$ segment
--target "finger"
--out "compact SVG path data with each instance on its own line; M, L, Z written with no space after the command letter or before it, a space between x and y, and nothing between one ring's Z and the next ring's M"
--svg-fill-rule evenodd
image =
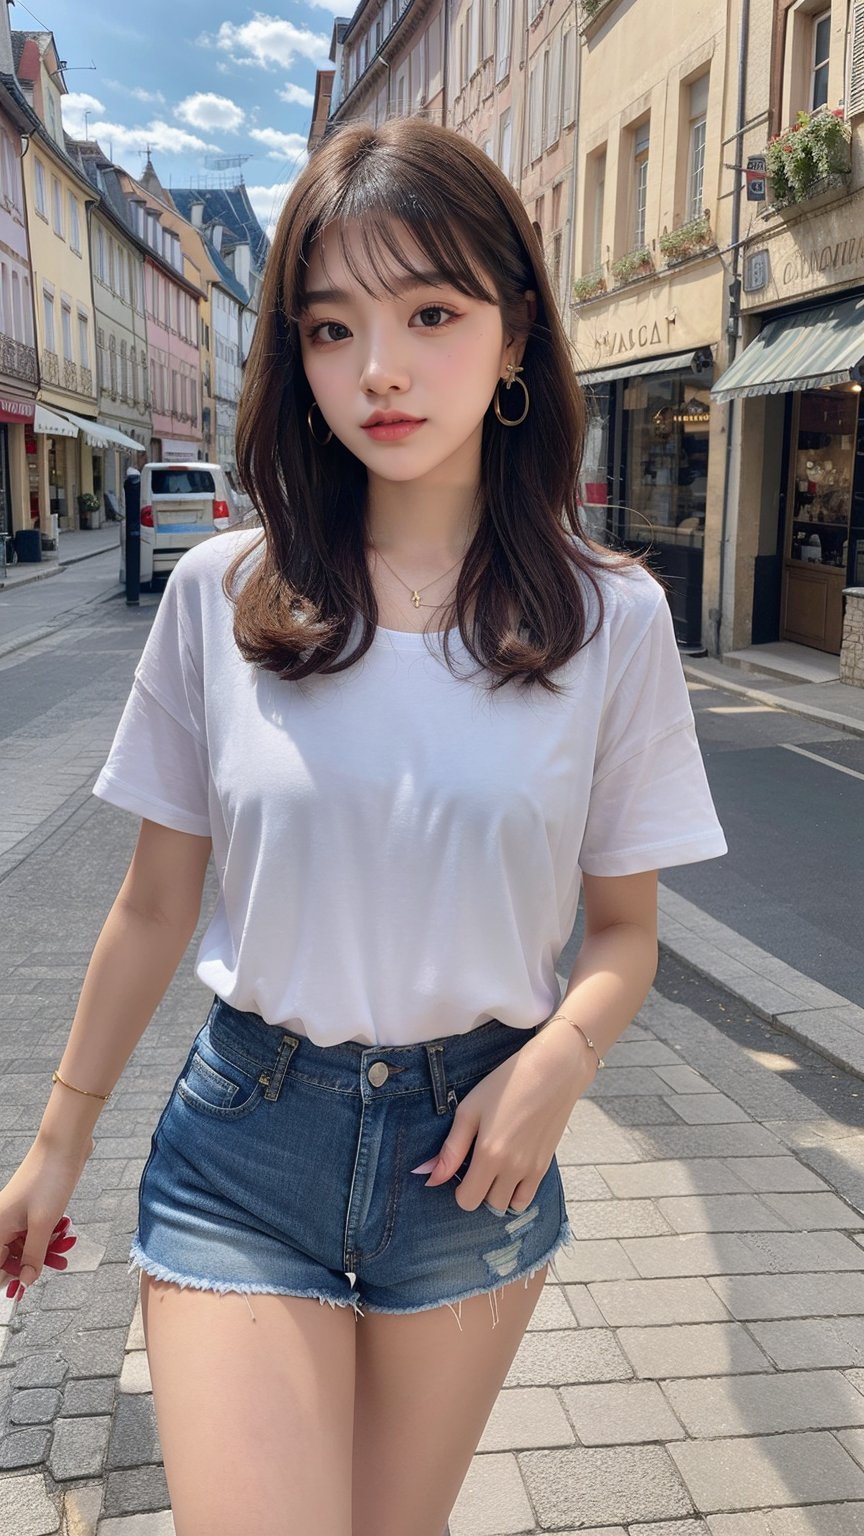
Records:
M54 1253L62 1253L66 1252L74 1246L77 1241L77 1234L71 1234L59 1239L52 1239L49 1245L48 1251Z
M455 1120L449 1134L439 1151L436 1163L429 1177L425 1180L424 1187L436 1187L450 1179L468 1156L478 1127L466 1120L460 1124Z

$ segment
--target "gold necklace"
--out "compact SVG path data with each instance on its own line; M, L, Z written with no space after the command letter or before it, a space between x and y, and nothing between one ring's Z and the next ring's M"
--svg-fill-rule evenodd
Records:
M464 559L464 555L439 577L419 588L413 588L400 577L389 564L384 556L370 540L369 545L382 560L389 570L411 594L411 600L416 610L421 606L429 608L437 608L442 605L421 604L420 593L435 582L442 579L458 566Z

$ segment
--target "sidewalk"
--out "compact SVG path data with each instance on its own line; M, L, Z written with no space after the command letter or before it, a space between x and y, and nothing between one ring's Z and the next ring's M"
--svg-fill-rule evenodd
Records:
M14 591L46 577L58 574L62 568L119 547L119 523L107 522L101 529L60 531L58 550L43 552L41 561L21 562L6 567L5 574L0 574L0 591Z

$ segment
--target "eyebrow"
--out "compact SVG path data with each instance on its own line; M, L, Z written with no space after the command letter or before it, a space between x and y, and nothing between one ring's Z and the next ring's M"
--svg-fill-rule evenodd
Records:
M441 274L433 271L410 273L394 283L395 290L399 295L424 287L435 287L450 286ZM309 290L305 295L302 307L305 309L317 304L349 303L352 296L344 290L333 288Z

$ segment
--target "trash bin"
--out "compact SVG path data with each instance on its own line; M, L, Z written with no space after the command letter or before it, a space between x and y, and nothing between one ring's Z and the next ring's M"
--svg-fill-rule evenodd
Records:
M16 554L19 562L40 562L42 557L41 542L41 534L38 527L31 530L17 530L14 535L14 542Z

